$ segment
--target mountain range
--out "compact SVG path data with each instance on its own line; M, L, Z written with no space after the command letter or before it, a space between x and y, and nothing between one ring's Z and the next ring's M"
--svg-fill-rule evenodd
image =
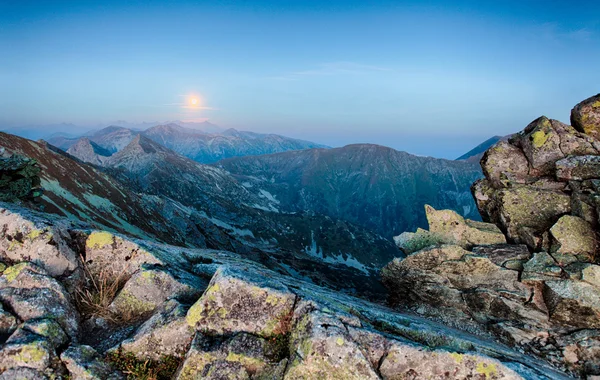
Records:
M88 139L107 152L98 152L99 155L111 155L124 148L136 135L140 134L188 158L201 163L212 163L224 158L240 156L266 154L294 150L313 148L323 148L323 145L273 134L262 134L231 129L224 130L217 133L209 133L199 129L186 128L174 123L157 125L142 131L118 126L110 126L85 136L77 138L71 138L59 136L48 139L48 142L66 151L83 139ZM86 156L77 158L87 161L92 158ZM72 150L71 153L77 156L77 152Z

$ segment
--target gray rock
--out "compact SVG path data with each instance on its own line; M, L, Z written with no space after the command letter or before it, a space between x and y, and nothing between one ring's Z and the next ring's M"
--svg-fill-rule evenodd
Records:
M481 161L481 166L486 177L496 188L506 187L511 183L527 183L529 179L529 171L527 159L521 150L505 141L501 141L486 151Z
M574 107L571 112L571 125L579 131L587 134L597 139L600 139L600 93L581 102Z
M19 329L12 335L2 347L0 351L0 362L4 369L9 369L21 367L27 367L42 372L46 370L51 366L56 354L50 343L42 337L36 334Z
M597 248L596 235L595 231L589 223L579 217L568 215L564 215L554 224L550 230L552 236L556 241L558 246L555 252L561 254L567 254L575 256L580 261L593 262Z
M120 380L126 378L113 369L108 363L104 362L100 356L92 347L83 345L75 345L70 347L62 353L60 357L62 361L67 368L73 380Z
M556 162L556 176L559 180L570 181L570 180L581 181L591 179L596 179L600 178L600 157L596 155L588 155L584 156L571 156L560 160Z

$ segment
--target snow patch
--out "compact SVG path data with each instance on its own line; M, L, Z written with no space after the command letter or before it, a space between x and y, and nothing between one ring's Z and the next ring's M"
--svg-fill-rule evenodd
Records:
M340 264L348 266L359 270L366 274L370 274L370 273L366 266L361 263L355 258L351 255L347 254L345 259L342 252L335 256L326 256L322 250L322 249L318 247L316 242L314 238L314 234L315 233L311 232L311 245L304 248L304 251L309 255L327 263L334 264Z
M264 198L265 198L270 201L277 204L280 204L280 201L279 201L269 192L263 189L260 189L259 192L259 197Z

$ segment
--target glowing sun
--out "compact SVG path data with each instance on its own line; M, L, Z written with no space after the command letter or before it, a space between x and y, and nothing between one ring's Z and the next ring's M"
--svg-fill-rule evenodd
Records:
M191 105L196 106L194 105L198 105L199 101L197 98L191 98L190 101Z

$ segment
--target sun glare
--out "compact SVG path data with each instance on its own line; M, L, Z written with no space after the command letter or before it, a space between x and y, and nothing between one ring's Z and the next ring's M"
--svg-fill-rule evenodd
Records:
M198 103L198 99L196 98L191 98L191 100L190 101L192 105L197 105Z

